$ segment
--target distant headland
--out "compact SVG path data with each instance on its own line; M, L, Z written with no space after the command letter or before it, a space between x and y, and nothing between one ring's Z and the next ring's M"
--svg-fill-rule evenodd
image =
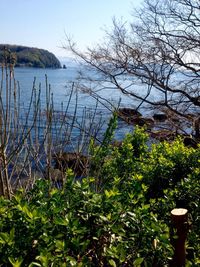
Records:
M1 63L6 61L7 63L11 63L16 67L26 67L45 68L61 68L61 64L54 54L46 50L42 49L24 46L18 45L0 44L0 61Z

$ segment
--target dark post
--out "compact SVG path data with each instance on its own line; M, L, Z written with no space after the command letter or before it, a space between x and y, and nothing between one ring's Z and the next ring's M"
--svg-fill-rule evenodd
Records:
M176 208L171 211L172 227L172 232L171 241L174 248L174 255L171 266L176 267L184 267L186 262L186 254L185 243L187 235L188 229L188 210L186 209L180 208Z
M200 137L200 117L196 117L198 118L195 118L194 123L195 137L197 139L199 139Z

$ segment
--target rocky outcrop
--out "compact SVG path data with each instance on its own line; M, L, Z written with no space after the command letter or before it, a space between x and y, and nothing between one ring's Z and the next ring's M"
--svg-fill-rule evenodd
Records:
M160 122L163 122L167 120L167 115L163 113L156 113L153 115L153 119Z
M142 117L142 115L138 110L130 108L119 108L117 113L119 118L120 118L129 124L137 125L142 126L152 127L154 124L154 119L152 118L148 118Z
M130 108L119 108L117 112L118 116L123 119L125 118L129 118L138 117L142 116L140 112L138 110Z
M160 141L170 141L174 140L177 135L176 133L170 130L164 129L163 130L153 131L149 132L149 134L151 137L152 138L156 139Z
M88 157L79 153L62 152L62 153L55 154L53 158L54 158L54 169L60 170L61 172L65 173L68 168L69 170L69 168L73 170L76 177L79 177L86 176L88 169L88 161L89 161Z

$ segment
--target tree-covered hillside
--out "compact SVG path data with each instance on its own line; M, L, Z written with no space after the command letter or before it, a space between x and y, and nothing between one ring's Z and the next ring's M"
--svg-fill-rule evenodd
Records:
M15 66L19 67L20 66L24 66L42 68L60 68L61 66L60 62L59 61L55 56L54 54L49 52L49 51L42 49L35 48L23 46L15 45L0 44L0 62L6 61L5 60L5 56L7 57L8 63L11 61L11 63L15 62Z

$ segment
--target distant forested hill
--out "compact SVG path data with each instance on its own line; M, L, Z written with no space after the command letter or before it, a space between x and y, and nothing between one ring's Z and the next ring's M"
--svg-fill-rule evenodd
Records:
M6 57L8 63L15 63L15 66L19 66L17 67L24 66L28 67L45 68L61 68L61 65L59 61L54 54L49 52L49 51L42 49L35 48L23 46L15 45L0 44L0 62L4 62Z

